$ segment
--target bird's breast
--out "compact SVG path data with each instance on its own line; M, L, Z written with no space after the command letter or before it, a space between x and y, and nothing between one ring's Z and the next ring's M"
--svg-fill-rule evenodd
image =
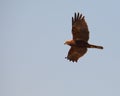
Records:
M88 47L89 45L86 41L80 40L75 40L75 43L77 47Z

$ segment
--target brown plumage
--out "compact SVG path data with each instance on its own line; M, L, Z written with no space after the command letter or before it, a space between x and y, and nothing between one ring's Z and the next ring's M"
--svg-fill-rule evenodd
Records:
M68 53L68 56L66 57L65 58L71 61L76 62L77 62L79 58L83 56L87 51L87 48L94 48L103 49L103 47L101 46L93 45L88 43L89 37L89 32L87 24L85 20L84 16L81 16L83 15L78 13L77 15L75 12L74 17L72 17L72 30L73 40L66 41L65 44L70 45L68 46L72 46L71 47Z

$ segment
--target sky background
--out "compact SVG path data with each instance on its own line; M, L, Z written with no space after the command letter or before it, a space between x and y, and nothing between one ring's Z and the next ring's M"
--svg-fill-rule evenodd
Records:
M120 96L120 34L120 0L0 0L0 96ZM88 25L90 33L89 43L100 45L104 46L104 50L94 49L89 49L87 53L83 57L79 59L78 63L72 63L65 59L66 56L70 47L64 45L64 42L72 38L71 31L71 18L75 12L79 12L84 15Z

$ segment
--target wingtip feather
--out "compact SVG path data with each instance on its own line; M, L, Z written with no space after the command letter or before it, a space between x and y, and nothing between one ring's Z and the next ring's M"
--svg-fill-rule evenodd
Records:
M71 62L71 60L74 64L75 61L77 64L77 60L73 60L67 57L64 58L68 60Z

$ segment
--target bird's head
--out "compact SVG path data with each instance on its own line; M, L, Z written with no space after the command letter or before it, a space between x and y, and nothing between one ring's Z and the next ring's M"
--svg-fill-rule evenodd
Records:
M76 43L72 40L68 40L63 44L67 45L71 45L70 46L75 44Z

